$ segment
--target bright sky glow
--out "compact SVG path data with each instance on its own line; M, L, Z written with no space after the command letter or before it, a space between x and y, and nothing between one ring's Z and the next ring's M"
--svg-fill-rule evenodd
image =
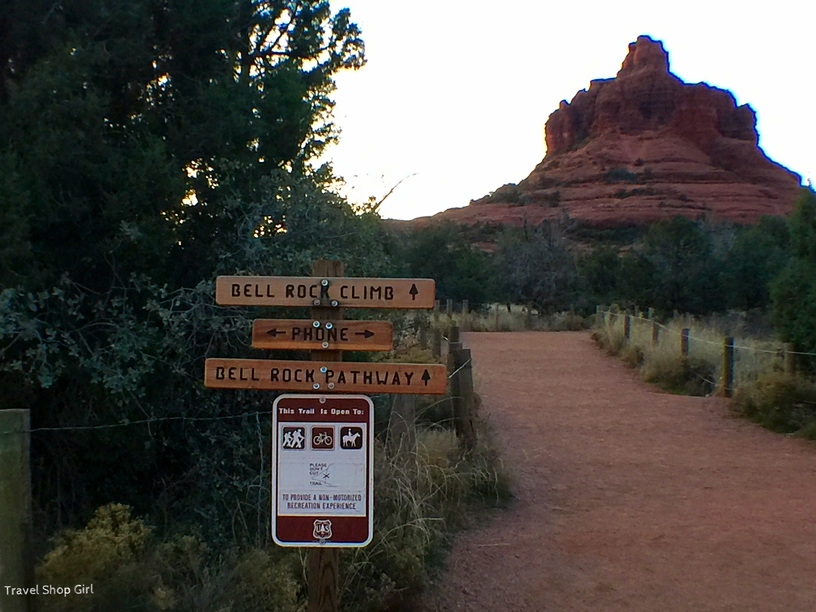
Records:
M749 3L717 0L674 2L613 1L553 2L522 0L505 4L472 0L431 1L335 0L333 9L349 6L353 20L362 28L368 64L359 71L338 75L335 120L342 130L341 141L326 154L346 183L345 193L351 202L364 202L370 195L381 199L399 180L406 179L382 205L381 214L387 218L409 219L463 206L506 183L522 181L545 155L544 124L563 98L569 100L592 79L615 77L631 43L642 33L662 41L669 54L671 71L688 83L703 82L732 91L739 104L749 103L757 113L761 147L771 159L816 182L816 85L814 81L816 3L782 0Z

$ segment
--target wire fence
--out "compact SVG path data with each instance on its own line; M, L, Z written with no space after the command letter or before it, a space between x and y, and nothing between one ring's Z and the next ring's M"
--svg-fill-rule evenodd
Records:
M816 353L795 350L793 344L753 339L746 337L735 338L714 330L695 320L681 319L665 324L639 313L635 314L598 308L596 313L604 327L613 330L621 340L649 355L662 351L667 355L695 358L709 363L716 380L705 379L712 386L725 387L729 393L741 384L757 378L764 371L781 368L793 375L806 360L816 358Z

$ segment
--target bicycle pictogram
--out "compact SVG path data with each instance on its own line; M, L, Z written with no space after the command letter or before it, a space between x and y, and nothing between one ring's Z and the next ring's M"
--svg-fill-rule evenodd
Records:
M323 432L313 437L313 444L316 446L329 446L332 444L333 440L332 436L324 432Z
M313 427L311 432L312 436L312 448L318 450L329 450L334 448L334 429L331 427Z

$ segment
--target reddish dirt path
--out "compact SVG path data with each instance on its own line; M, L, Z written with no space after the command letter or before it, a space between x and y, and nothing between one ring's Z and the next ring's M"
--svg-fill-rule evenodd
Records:
M769 611L801 612L816 610L816 444L774 434L728 414L726 399L672 396L640 381L632 371L597 348L586 333L528 333L465 334L464 345L472 348L477 387L483 398L483 409L497 431L505 462L516 478L514 504L477 529L464 533L456 542L438 589L427 594L426 611L624 611L628 612Z

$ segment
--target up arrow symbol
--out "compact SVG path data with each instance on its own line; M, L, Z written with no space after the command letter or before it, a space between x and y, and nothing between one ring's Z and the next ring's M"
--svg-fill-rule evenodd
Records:
M412 297L412 301L414 301L419 291L415 283L412 283L412 286L409 292Z
M421 378L424 382L426 387L427 385L428 387L429 380L430 382L431 376L426 368Z

